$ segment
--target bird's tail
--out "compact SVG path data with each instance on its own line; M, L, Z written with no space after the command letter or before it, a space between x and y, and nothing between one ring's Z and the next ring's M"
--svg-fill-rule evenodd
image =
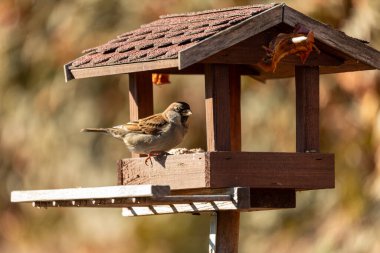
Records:
M80 132L98 132L105 133L109 133L109 130L106 128L84 128L83 130L82 128Z
M123 138L127 133L127 131L123 129L115 128L85 128L80 130L82 131L80 132L98 132L102 133L109 134L118 139L119 139L123 140Z

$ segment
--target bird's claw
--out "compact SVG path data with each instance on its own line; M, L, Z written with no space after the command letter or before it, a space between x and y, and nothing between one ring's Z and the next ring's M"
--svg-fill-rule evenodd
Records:
M147 158L146 158L144 162L146 166L149 166L148 164L148 160L150 161L150 165L152 167L153 167L152 156L161 156L170 154L164 151L153 151L149 153Z
M144 162L146 166L150 166L148 164L148 159L150 161L150 165L152 168L153 164L150 154L149 156L148 154L148 156L145 160Z

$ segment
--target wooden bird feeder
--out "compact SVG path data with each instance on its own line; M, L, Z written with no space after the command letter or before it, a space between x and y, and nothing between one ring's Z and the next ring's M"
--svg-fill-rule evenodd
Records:
M176 15L168 15L135 30L121 35L103 45L84 51L84 55L65 65L66 80L129 73L130 121L153 114L153 99L152 74L200 74L205 76L205 93L207 144L207 152L168 156L153 159L152 167L144 165L145 158L134 157L118 161L118 186L34 191L18 191L12 193L12 202L31 202L38 207L123 207L123 216L151 215L171 213L194 213L213 212L210 234L210 252L238 252L239 212L268 209L294 208L296 204L295 191L334 188L334 154L320 153L319 132L319 75L324 74L374 69L380 69L380 53L362 42L300 13L284 4L268 4L237 7ZM295 77L296 93L296 151L288 153L268 152L241 152L240 78L244 74L262 81L269 79ZM298 24L314 34L315 45L319 50L313 50L304 63L295 54L284 57L279 63L275 71L264 71L259 66L266 53L262 46L267 46L281 33L290 34Z

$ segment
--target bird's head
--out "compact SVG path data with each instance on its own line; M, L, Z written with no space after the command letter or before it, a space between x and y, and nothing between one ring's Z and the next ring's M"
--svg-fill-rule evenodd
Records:
M192 113L190 109L190 105L185 102L173 102L164 112L165 116L167 117L169 121L177 123L181 122L182 123L186 123L186 122L188 118Z

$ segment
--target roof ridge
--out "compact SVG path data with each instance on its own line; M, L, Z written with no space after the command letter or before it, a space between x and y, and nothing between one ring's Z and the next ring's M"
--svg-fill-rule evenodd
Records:
M161 19L172 18L181 17L185 17L201 15L214 13L221 12L226 12L236 10L241 10L255 8L267 7L271 5L271 8L275 6L283 4L284 3L269 3L267 4L260 4L246 5L230 7L223 8L217 9L213 9L200 11L184 13L171 14L161 15L158 17Z

